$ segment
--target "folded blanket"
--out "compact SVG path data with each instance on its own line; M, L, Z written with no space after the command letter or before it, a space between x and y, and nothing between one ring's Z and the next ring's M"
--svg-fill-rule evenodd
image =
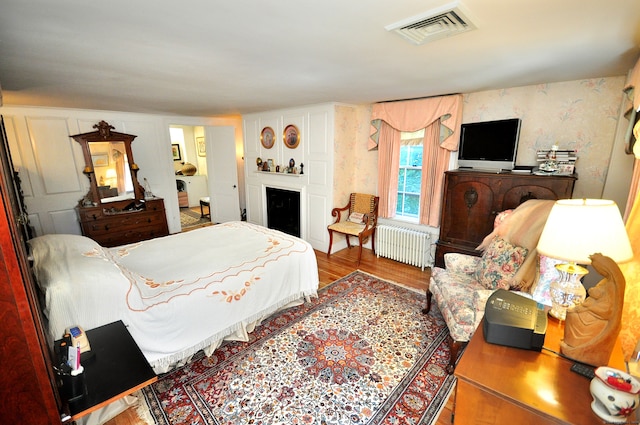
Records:
M513 288L517 288L522 291L529 292L537 280L537 263L538 253L536 247L550 211L555 202L554 200L543 200L533 199L525 202L512 211L483 241L476 249L483 251L487 248L493 239L498 236L514 245L524 247L529 250L526 259L515 275L510 285Z

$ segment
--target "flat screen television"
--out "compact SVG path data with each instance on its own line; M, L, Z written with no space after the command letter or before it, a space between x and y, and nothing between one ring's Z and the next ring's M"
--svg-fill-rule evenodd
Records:
M460 168L465 168L499 170L512 170L515 165L519 136L521 121L518 117L510 119L462 124L460 143L458 154L458 164Z

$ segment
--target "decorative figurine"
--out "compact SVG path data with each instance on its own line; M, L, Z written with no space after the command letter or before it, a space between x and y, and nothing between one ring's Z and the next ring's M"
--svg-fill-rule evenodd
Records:
M292 157L289 161L289 167L292 168L295 166L295 161Z
M300 175L303 175L304 173L304 165L302 162L300 165Z

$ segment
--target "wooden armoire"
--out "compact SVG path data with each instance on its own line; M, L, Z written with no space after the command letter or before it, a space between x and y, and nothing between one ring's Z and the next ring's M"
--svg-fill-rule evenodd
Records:
M577 178L576 174L569 176L560 175L542 176L530 174L484 172L472 170L455 170L445 172L440 224L440 235L436 247L435 266L444 268L444 254L452 252L480 256L481 252L475 249L493 229L495 217L499 212L514 208L529 199L543 199L554 200L571 198L575 182Z
M26 243L29 234L28 225L19 187L19 180L13 169L3 122L0 116L0 137L1 141L0 158L0 201L3 212L0 218L0 256L2 263L0 270L0 333L2 340L0 348L0 422L8 424L61 424L62 403L57 389L49 347L46 339L35 287L28 263Z

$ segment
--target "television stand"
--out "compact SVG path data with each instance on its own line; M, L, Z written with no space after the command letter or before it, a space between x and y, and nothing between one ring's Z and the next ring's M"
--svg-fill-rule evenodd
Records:
M468 171L479 172L490 173L494 174L507 173L511 172L511 169L492 168L470 167L460 167L458 168L459 170Z

